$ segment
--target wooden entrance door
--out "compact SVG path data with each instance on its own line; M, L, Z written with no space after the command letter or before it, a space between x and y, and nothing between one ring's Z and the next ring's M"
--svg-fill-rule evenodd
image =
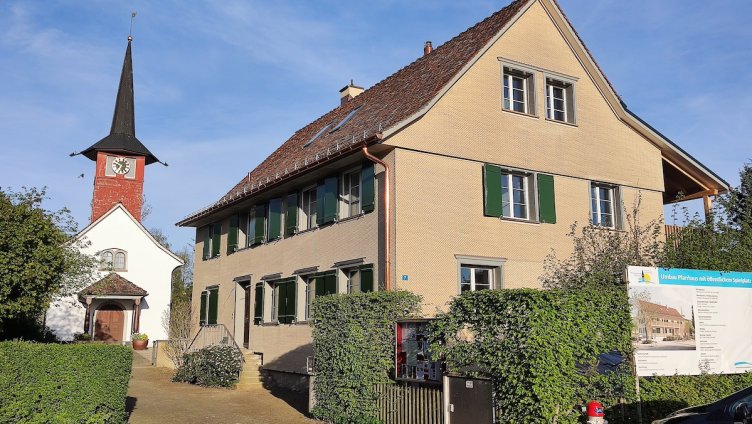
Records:
M245 295L244 310L244 322L243 341L243 345L247 350L249 347L249 335L251 323L252 316L251 315L252 311L251 310L251 287L250 283L243 287Z
M124 321L124 312L120 307L110 304L111 305L106 305L96 311L96 315L94 335L94 340L116 342L122 341L123 337Z

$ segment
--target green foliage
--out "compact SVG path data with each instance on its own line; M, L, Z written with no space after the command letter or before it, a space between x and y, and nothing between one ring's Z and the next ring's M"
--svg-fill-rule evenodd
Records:
M631 210L623 210L622 213L625 218L625 230L619 231L590 224L582 228L579 235L577 222L572 225L569 235L573 243L573 253L567 258L559 259L554 251L548 255L544 264L544 273L540 279L543 287L568 289L581 288L603 288L609 286L622 288L626 285L625 274L628 265L643 266L654 266L662 259L663 243L659 242L663 231L663 224L661 220L656 219L643 224L640 218L641 197L638 195Z
M748 272L752 271L752 198L752 166L746 165L740 173L741 184L726 194L717 198L709 220L705 220L696 215L690 216L686 208L679 211L673 210L675 220L679 214L683 215L682 219L686 222L680 232L667 240L664 256L661 261L661 265L666 267Z
M10 337L3 334L6 327L10 328L10 320L26 319L38 316L47 308L51 301L74 294L91 281L95 263L94 259L80 253L78 244L74 239L76 225L66 208L56 212L46 211L40 206L45 197L45 190L25 189L20 192L0 191L0 339Z
M133 333L131 336L131 340L140 341L148 341L149 339L147 334L145 333Z
M212 345L184 355L183 362L173 377L173 381L190 383L208 387L233 387L237 382L242 366L242 356L238 350L229 345Z
M421 300L419 296L405 291L388 292L387 291L344 295L333 295L316 297L314 303L313 343L316 368L316 378L314 382L316 397L316 406L313 412L315 417L334 423L369 423L378 422L377 415L375 384L391 382L390 373L394 367L394 325L396 320L416 315Z
M614 350L624 353L631 352L630 336L631 320L625 291L607 290L556 290L511 289L468 292L452 300L448 313L438 315L431 327L431 352L444 356L450 373L476 369L493 380L494 401L500 412L497 417L502 422L528 423L551 422L556 416L559 423L576 423L580 414L573 409L583 400L596 396L606 405L615 403L620 396L630 398L635 390L628 363L620 370L606 376L598 375L594 370L597 355Z
M132 351L124 346L97 344L39 344L23 342L0 342L0 422L63 423L120 423L126 421L125 408L126 396L132 363Z

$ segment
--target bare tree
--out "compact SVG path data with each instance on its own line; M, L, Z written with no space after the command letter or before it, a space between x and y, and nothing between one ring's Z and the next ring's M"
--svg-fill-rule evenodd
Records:
M162 325L168 335L168 339L165 351L168 357L177 368L182 365L184 351L188 348L193 329L191 317L191 305L190 301L181 300L174 302L169 310L164 311L162 318Z

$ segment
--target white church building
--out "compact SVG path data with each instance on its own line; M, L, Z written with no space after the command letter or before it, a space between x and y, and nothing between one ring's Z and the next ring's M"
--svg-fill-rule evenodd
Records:
M143 197L144 169L147 165L160 161L135 137L135 122L131 49L131 38L129 36L110 134L80 153L96 163L91 223L76 236L83 244L82 252L98 259L99 267L94 283L80 291L74 298L64 299L51 305L46 314L46 325L62 340L72 340L75 333L89 333L95 341L129 342L133 333L146 333L150 340L166 339L167 335L162 323L171 303L171 273L184 262L158 242L141 223L141 216Z

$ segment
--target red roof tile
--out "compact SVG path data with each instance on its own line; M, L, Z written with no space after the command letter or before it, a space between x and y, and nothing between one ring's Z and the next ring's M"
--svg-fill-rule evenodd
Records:
M643 311L653 314L676 317L682 319L686 319L674 308L645 301L639 301L640 307Z
M92 295L114 295L137 296L145 296L149 293L145 290L116 273L112 272L103 278L82 290L79 294L79 298Z
M290 178L305 169L323 164L341 155L360 148L367 142L374 142L381 132L399 123L419 111L431 101L460 71L510 20L526 4L533 0L516 0L504 8L408 65L365 91L350 101L336 108L299 130L231 189L227 194L214 204L183 219L177 225L188 226L200 218ZM345 126L331 134L328 129L308 147L303 146L325 126L338 123L356 108L360 108Z

